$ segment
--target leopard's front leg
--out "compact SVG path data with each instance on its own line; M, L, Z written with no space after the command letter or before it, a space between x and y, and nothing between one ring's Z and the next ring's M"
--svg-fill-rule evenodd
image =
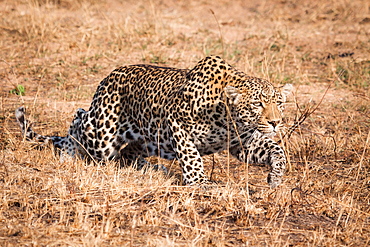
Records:
M176 154L178 160L182 169L183 176L183 180L185 184L190 185L203 184L208 182L208 178L204 173L204 168L202 158L195 145L190 139L190 136L182 125L175 120L171 119L171 128L172 135L171 139L173 148Z
M286 167L286 157L283 149L274 141L268 137L262 134L258 131L253 131L242 134L239 138L232 141L230 150L231 154L240 160L244 162L252 163L257 164L264 164L269 165L271 170L268 175L267 180L272 189L281 184L283 175L285 171ZM242 146L239 144L242 143Z

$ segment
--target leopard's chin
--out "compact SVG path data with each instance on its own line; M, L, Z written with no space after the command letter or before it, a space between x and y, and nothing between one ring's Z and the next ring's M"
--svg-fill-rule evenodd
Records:
M279 131L272 127L268 128L270 127L265 127L263 128L258 128L259 131L264 135L270 138L275 137L277 134L278 132Z
M264 135L270 138L274 137L278 134L274 131L272 132L262 132Z
M262 133L266 135L273 133L277 133L276 132L275 128L268 126L263 125L259 125L258 128L258 130Z

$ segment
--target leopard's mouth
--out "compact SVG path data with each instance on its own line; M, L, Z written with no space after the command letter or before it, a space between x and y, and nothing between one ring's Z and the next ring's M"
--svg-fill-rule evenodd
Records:
M281 127L280 125L275 126L269 125L265 125L259 124L258 126L258 130L265 135L270 136L274 136L280 131Z

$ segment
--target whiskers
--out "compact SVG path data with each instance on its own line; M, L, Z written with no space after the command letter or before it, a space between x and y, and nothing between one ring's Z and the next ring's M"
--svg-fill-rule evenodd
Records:
M278 133L282 132L283 133L285 132L286 128L283 124L279 124L275 126L271 125L262 124L258 124L257 129L263 134L269 137L273 137L274 136Z

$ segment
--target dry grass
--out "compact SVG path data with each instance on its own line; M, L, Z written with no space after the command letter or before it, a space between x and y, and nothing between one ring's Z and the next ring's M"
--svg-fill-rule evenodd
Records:
M237 1L191 1L45 0L2 0L0 4L0 82L0 246L7 246L65 246L140 245L159 246L346 246L365 246L370 244L370 89L370 4L367 0L337 1ZM14 109L24 104L36 123L35 129L44 134L65 133L74 112L78 107L87 108L97 84L115 67L123 64L152 63L187 68L209 53L221 55L232 64L252 75L267 78L276 84L289 82L295 84L296 90L287 107L287 123L292 124L307 109L312 109L323 99L320 105L300 126L290 139L283 142L290 157L289 168L283 185L273 190L269 189L265 180L268 168L243 164L233 160L228 161L226 152L205 158L208 173L215 167L211 178L222 182L220 186L208 190L179 186L177 164L166 163L174 176L165 176L158 172L143 173L132 169L117 169L114 163L103 166L87 165L80 161L60 164L50 150L34 150L30 144L22 141L14 117ZM8 93L19 85L25 86L25 96Z

